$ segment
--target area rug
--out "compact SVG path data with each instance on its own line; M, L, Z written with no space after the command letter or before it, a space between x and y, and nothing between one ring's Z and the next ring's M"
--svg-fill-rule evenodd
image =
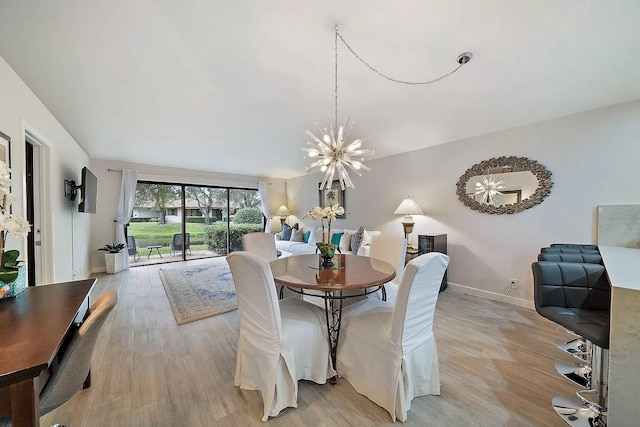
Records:
M175 268L159 270L160 277L178 325L217 315L237 309L237 302L235 289L228 263L223 256L198 263Z

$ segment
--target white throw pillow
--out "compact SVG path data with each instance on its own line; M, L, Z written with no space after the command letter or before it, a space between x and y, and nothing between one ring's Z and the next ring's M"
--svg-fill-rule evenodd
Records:
M339 249L344 252L347 252L351 250L351 245L350 247L351 241L351 234L346 232L341 236L339 244Z
M304 242L304 231L302 230L297 230L293 229L291 235L290 241L293 242Z
M370 245L371 241L372 241L372 237L365 229L363 232L363 234L360 246L366 246Z
M322 229L318 228L317 228L313 230L312 229L308 242L308 244L315 247L317 242L322 242L323 240L323 236Z

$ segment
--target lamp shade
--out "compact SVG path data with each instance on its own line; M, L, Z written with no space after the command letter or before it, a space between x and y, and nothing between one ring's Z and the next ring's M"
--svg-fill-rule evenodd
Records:
M290 213L285 205L283 205L277 210L276 214L281 217L285 217L290 215Z
M417 204L409 196L403 200L394 212L394 214L405 215L423 215L423 213Z

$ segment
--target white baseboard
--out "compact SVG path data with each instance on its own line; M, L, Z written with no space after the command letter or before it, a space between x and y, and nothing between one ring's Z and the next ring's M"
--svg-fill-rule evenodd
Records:
M503 295L498 293L488 291L448 282L448 286L452 287L454 289L463 293L488 299L496 301L499 300L502 302L508 303L517 306L530 309L535 309L534 302L521 298L514 297L508 296L503 298Z

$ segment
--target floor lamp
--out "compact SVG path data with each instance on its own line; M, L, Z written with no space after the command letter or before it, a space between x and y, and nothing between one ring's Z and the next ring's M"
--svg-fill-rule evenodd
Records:
M417 204L409 196L403 200L394 212L393 214L404 215L402 223L404 231L405 237L408 243L408 247L412 247L409 243L408 236L413 230L415 223L413 219L412 215L423 215L423 213Z

